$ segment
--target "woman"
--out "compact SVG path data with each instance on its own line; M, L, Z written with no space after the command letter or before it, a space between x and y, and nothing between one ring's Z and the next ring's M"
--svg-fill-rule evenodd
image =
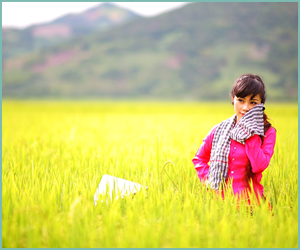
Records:
M251 74L244 74L237 79L232 87L231 98L235 113L233 116L214 126L204 139L193 160L197 173L201 181L207 185L207 187L221 192L224 198L224 190L232 188L235 195L237 195L239 200L244 198L249 200L252 185L255 194L258 200L263 197L263 187L261 184L262 173L268 166L271 158L273 154L276 137L276 131L269 122L267 116L264 112L264 104L266 100L266 94L264 82L259 76Z

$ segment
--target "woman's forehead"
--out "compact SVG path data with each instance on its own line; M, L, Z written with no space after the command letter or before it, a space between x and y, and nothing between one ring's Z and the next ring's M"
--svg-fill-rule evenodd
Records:
M242 98L249 99L252 100L256 100L254 99L259 100L261 100L260 94L258 94L254 96L252 95L254 94L251 94L244 97L241 97L237 96L235 97Z

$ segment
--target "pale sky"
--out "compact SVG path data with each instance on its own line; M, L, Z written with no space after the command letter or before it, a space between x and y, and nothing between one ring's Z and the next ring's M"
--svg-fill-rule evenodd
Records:
M25 28L31 25L41 23L48 22L53 20L64 15L72 13L79 13L98 5L103 2L2 2L2 27L8 27ZM133 11L138 14L149 17L157 15L167 11L169 11L182 6L189 2L114 2L112 3Z

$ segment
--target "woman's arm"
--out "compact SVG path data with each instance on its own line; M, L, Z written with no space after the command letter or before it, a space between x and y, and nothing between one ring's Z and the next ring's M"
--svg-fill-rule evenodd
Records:
M192 160L193 163L197 172L198 176L203 183L207 180L209 170L209 166L208 163L210 159L211 148L215 130L216 130L217 126L216 126L211 129L211 130L203 140L203 141L195 156Z
M261 138L257 135L256 134L251 137L245 141L245 145L246 153L250 161L253 173L260 173L264 171L268 166L271 158L274 152L274 147L276 139L276 132L274 128L270 127L266 134L264 140L264 142L261 146Z

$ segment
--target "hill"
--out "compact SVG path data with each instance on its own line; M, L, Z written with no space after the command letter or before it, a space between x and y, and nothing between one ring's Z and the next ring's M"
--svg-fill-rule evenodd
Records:
M84 98L90 97L171 99L222 100L227 99L233 81L241 74L250 72L261 75L267 86L269 100L288 100L297 101L298 91L298 26L298 3L262 3L258 2L246 3L210 3L200 2L189 4L179 9L151 18L144 18L121 25L104 32L96 32L60 45L5 61L3 65L3 97L39 97Z
M2 58L5 59L17 56L29 52L60 44L72 39L89 34L95 31L103 31L129 21L142 17L131 11L119 7L110 3L104 3L78 14L69 14L54 20L55 21L31 26L25 29L6 28L2 28Z

